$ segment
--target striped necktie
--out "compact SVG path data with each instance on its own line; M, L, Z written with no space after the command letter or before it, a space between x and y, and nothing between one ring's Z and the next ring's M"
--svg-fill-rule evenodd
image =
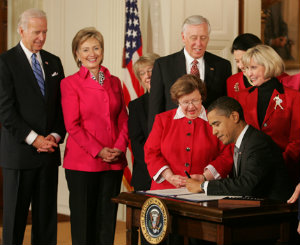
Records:
M32 63L32 67L34 74L36 78L41 91L44 97L45 94L44 79L42 70L40 65L36 58L36 54L34 52L31 57Z

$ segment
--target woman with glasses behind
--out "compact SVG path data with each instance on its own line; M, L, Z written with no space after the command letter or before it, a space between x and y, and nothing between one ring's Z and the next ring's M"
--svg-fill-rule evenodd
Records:
M151 131L145 145L145 159L152 182L151 189L164 189L185 187L186 177L185 170L193 179L204 180L209 180L218 179L226 177L232 168L233 160L232 151L230 146L224 146L218 138L213 135L206 116L206 111L202 104L206 97L206 91L204 83L198 78L189 74L181 77L173 84L170 90L172 100L179 105L177 109L170 110L157 115Z

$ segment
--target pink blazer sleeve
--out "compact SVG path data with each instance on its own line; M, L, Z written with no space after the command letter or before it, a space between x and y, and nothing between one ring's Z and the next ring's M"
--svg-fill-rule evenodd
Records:
M120 150L125 153L128 145L128 116L125 104L124 97L122 91L121 83L119 79L117 79L118 81L117 85L119 88L120 93L121 97L122 108L120 113L118 117L118 124L119 134L114 144L114 148L116 148Z

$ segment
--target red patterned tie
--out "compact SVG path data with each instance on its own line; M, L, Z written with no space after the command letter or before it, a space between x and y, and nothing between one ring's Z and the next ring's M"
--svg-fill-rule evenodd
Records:
M191 74L199 78L200 78L200 75L199 70L197 66L198 62L199 61L195 60L192 62L192 65L190 73Z

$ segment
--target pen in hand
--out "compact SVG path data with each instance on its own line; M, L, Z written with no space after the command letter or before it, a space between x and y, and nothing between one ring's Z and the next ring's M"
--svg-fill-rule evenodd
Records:
M191 178L191 177L187 171L186 170L184 171L187 177L190 178Z

